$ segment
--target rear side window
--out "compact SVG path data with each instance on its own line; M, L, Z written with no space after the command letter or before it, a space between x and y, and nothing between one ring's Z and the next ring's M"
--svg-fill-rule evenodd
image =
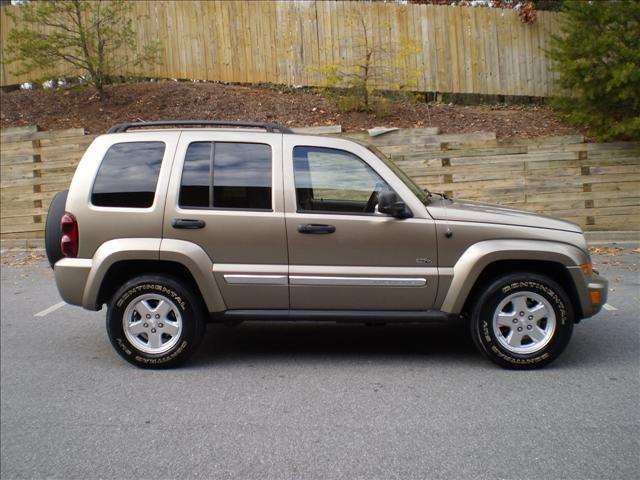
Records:
M218 142L194 142L189 145L186 153L181 182L179 205L186 208L221 208L263 210L271 210L272 156L271 147L265 144Z
M166 145L162 142L128 142L115 144L108 149L98 171L94 184L91 197L92 205L108 207L148 208L153 204L158 177Z

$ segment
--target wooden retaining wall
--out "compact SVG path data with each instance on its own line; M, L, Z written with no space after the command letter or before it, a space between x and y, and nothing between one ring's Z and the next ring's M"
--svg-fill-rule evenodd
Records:
M580 224L586 231L640 231L640 143L625 142L611 143L585 143L581 135L527 139L496 140L495 134L490 132L463 134L437 134L437 129L405 129L370 138L366 132L342 134L372 143L389 156L421 185L435 191L445 192L455 197L496 203L564 218ZM83 129L41 132L35 127L0 130L0 239L21 239L42 238L48 205L55 192L67 189L77 163L95 136L85 135Z
M427 135L404 130L366 140L376 145L421 185L435 191L442 191L454 197L495 203L563 218L581 225L585 231L640 231L640 142L584 143L583 135L577 135L528 139L516 138L496 140L494 133L476 133L461 135ZM355 134L362 139L365 135Z
M364 35L360 19L365 23L369 40L376 50L386 52L375 63L384 64L384 78L379 86L385 88L407 85L414 91L548 97L553 91L553 73L543 51L548 45L550 33L559 31L560 13L538 10L536 23L529 25L521 22L516 11L509 9L340 1L214 1L182 0L178 1L140 0L131 3L134 29L139 50L151 41L159 40L162 51L162 62L129 72L148 77L207 80L247 83L267 82L292 85L326 85L326 78L321 73L322 67L344 63L351 65L362 63L362 56L357 51ZM13 85L41 77L45 72L17 76L15 67L0 64L0 85ZM6 13L21 8L8 6L0 9L0 61L13 21ZM409 45L416 48L408 55L400 54ZM67 76L73 72L61 69Z
M78 162L86 149L95 136L85 135L84 129L75 129L41 132L35 127L4 129L0 131L0 235L2 239L42 238L49 202L56 193L67 189Z

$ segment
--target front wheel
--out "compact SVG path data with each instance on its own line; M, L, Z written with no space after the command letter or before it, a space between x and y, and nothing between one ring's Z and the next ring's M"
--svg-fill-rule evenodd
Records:
M557 283L544 275L529 273L519 273L506 275L496 280L481 292L472 310L470 326L474 342L480 351L492 361L505 368L526 369L542 367L557 358L567 346L573 330L574 315L571 303L566 293Z
M194 353L203 336L205 312L200 298L182 285L174 278L162 275L148 275L132 279L116 292L109 305L107 315L107 330L111 343L119 354L130 363L143 368L167 368L177 366Z

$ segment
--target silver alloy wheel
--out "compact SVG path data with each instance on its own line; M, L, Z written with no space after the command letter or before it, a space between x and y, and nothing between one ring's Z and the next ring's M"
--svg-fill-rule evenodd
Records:
M556 326L556 315L551 303L545 298L537 293L524 291L515 293L502 300L494 312L492 325L494 334L500 345L510 352L518 354L530 354L542 350L552 339Z
M153 293L140 296L128 305L123 316L123 327L126 338L136 349L149 354L162 354L171 350L179 340L183 325L182 318L177 305L170 299L162 295Z

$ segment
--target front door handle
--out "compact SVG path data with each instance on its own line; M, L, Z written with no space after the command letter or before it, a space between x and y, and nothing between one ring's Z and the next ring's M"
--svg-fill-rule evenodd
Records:
M332 225L316 224L303 224L298 226L298 232L305 234L330 234L336 232L336 227Z
M200 229L205 227L205 222L201 220L191 219L174 219L172 223L173 228L180 229Z

